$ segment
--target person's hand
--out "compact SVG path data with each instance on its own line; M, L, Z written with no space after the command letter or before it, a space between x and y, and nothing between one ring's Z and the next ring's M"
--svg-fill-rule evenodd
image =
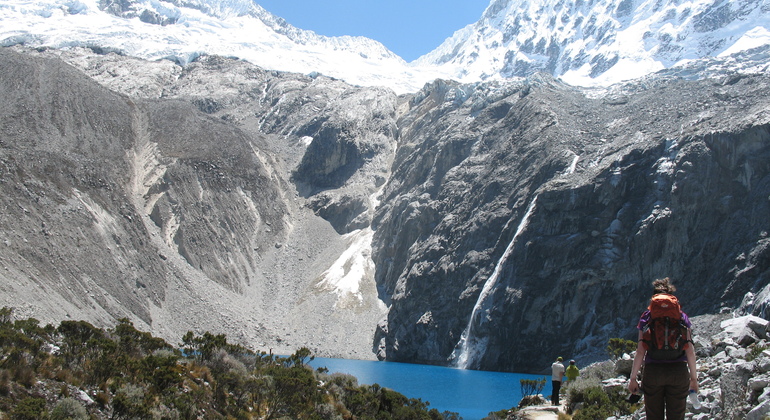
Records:
M636 378L634 377L633 377L629 379L628 389L630 393L634 394L638 393L640 387L638 382Z
M690 380L689 388L692 390L694 390L697 392L699 389L697 378L695 378L691 377Z

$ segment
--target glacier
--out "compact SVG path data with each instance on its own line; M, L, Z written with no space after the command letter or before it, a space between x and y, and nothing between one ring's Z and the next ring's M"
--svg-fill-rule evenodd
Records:
M206 0L179 2L144 0L129 1L130 6L115 10L101 6L100 0L9 0L0 4L0 46L24 45L32 47L47 47L59 49L86 47L151 60L170 59L184 66L204 54L240 58L266 69L308 74L313 73L338 78L355 85L389 87L400 93L416 91L429 81L448 76L430 69L412 66L378 42L364 37L327 37L296 28L248 0Z

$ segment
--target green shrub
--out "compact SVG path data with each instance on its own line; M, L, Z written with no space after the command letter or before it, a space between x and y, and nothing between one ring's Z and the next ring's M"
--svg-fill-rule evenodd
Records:
M608 390L603 389L601 385L570 389L569 400L571 408L575 404L582 403L581 408L574 413L573 420L590 420L599 419L603 420L609 417L614 416L628 415L632 413L632 407L626 400L626 396L625 392L617 388L612 388Z
M763 351L769 348L770 348L770 345L766 344L765 345L755 344L750 348L749 352L746 357L747 362L748 361L752 361L758 357Z
M8 371L3 369L4 370L0 370L0 395L4 396L8 396L10 392L11 388L10 382L11 376Z
M575 415L573 415L572 420L604 420L612 416L612 412L608 407L602 406L595 406L585 406L581 409L577 411Z
M573 406L578 403L585 401L585 396L589 389L593 388L597 388L601 389L602 385L601 380L595 377L583 377L581 376L570 383L566 390L568 406Z
M614 359L620 358L623 354L627 353L629 354L634 351L637 347L637 343L631 340L624 339L620 338L610 338L606 350L610 357Z
M68 397L59 401L51 412L50 417L51 420L87 420L89 416L84 406L78 401L73 398Z
M103 392L98 392L95 396L94 400L100 407L105 408L110 402L110 396L108 393L101 391Z
M10 420L38 420L47 418L47 413L45 405L46 403L45 399L29 397L20 401L13 409L10 414Z
M275 419L332 420L349 419L458 420L457 413L440 413L427 403L378 386L359 386L356 377L311 369L306 363L314 357L306 347L287 357L278 357L262 352L256 354L242 347L228 343L224 335L187 333L183 339L184 355L158 338L137 330L130 321L123 318L113 330L103 330L83 321L63 321L58 328L49 325L41 329L36 319L12 321L11 310L4 308L0 310L0 350L4 356L4 369L0 369L0 420L53 419L86 419L90 409L94 418L111 417L116 419L159 418L170 420L194 418L231 419L270 418ZM24 397L29 394L22 386L32 387L40 379L55 379L59 382L46 390L59 394L49 416L45 399ZM95 405L87 409L69 395L79 388L93 391Z
M113 403L112 403L115 414L129 418L147 418L150 413L149 407L146 406L144 401L145 397L144 389L138 386L131 384L127 384L120 388L113 399Z
M22 365L15 368L14 371L14 380L27 388L31 388L37 381L35 371L33 367L27 366Z

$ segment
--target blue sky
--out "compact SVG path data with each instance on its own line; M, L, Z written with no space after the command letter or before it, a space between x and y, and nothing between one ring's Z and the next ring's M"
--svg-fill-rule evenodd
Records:
M325 1L313 0L254 0L260 5L270 12L283 18L295 27L311 30L321 35L332 36L350 35L355 36L364 36L377 40L407 61L411 61L433 50L456 31L478 20L492 0L329 0Z

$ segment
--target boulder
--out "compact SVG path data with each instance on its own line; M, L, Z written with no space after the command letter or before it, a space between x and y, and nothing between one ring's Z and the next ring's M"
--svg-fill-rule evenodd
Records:
M749 315L723 321L720 324L725 334L733 339L738 344L745 347L758 341L759 338L767 338L766 330L768 321L752 315Z
M750 389L757 391L762 391L770 382L770 378L766 375L762 375L762 376L751 378L748 383Z
M728 355L733 359L743 359L747 357L748 351L746 348L740 347L728 347L727 352Z
M770 414L770 401L766 400L759 405L753 408L746 416L746 420L761 420L765 419L768 414Z
M615 362L615 373L618 375L622 375L626 377L630 377L633 365L633 359L620 359Z
M770 372L770 357L765 357L764 354L756 359L755 358L755 363L759 372L761 373L765 373Z
M767 339L768 337L767 332L770 322L764 319L754 316L748 315L748 320L746 325L761 339Z
M616 389L625 389L628 383L627 379L623 377L619 377L615 378L612 378L602 381L602 386L605 390Z

